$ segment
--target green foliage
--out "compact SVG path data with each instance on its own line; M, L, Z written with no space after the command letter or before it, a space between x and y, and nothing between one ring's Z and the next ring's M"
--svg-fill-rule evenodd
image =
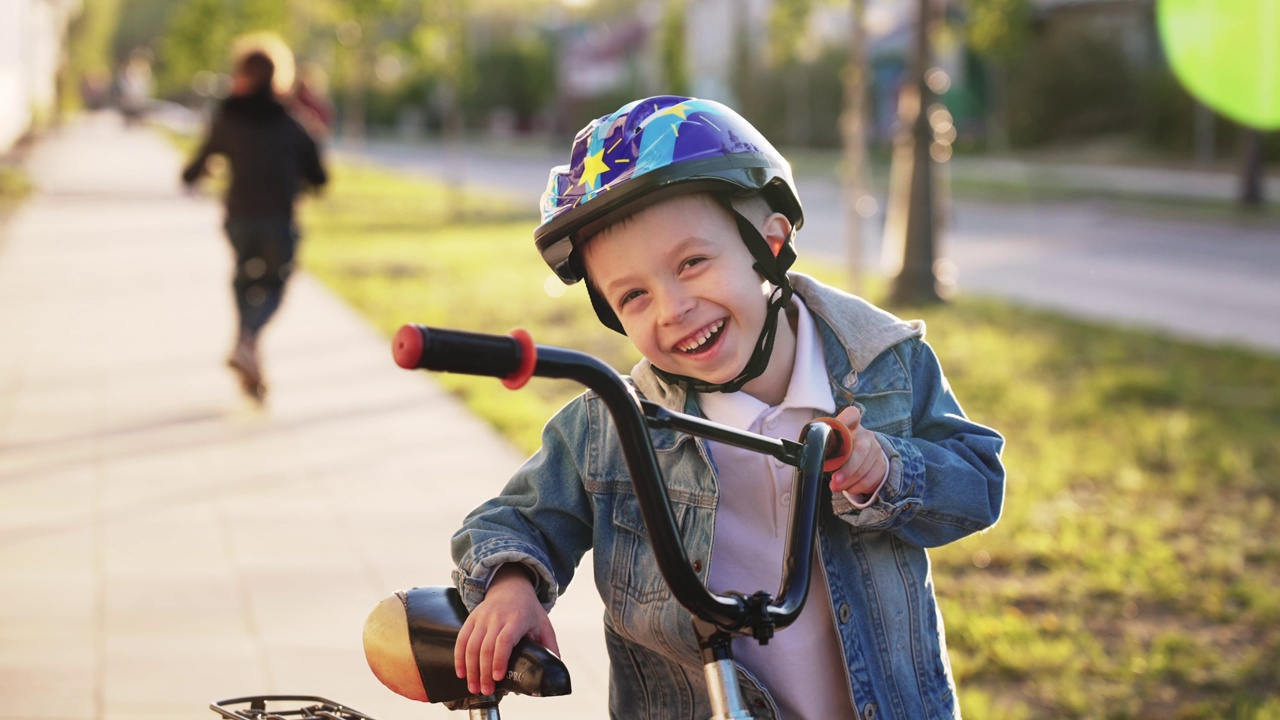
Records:
M1237 348L1200 346L1148 332L1113 328L979 298L962 297L945 306L889 308L901 316L925 318L929 336L968 415L1005 432L1009 483L1003 518L993 530L932 551L933 574L946 621L951 658L966 716L1000 718L1277 718L1280 713L1280 549L1280 454L1274 432L1280 425L1280 360ZM305 208L303 263L389 335L405 321L500 333L522 325L541 342L586 350L625 371L637 357L625 339L600 328L579 285L557 299L543 289L549 273L532 249L530 204L485 194L466 197L463 223L449 223L444 186L338 164L330 196ZM437 376L526 451L536 447L541 425L578 387L538 379L516 394L489 379ZM802 258L800 269L840 286L843 277ZM879 302L884 289L875 287L868 297Z
M167 0L118 0L119 10L116 26L112 54L113 60L122 60L137 48L146 47L154 53L159 51L158 39L162 36L169 16L173 10L174 3Z
M1055 140L1083 137L1127 129L1133 126L1139 110L1136 100L1135 83L1119 43L1115 38L1100 36L1085 27L1065 26L1038 39L1009 70L1010 138L1015 145L1033 145Z
M173 6L168 17L159 55L161 63L160 86L165 93L186 93L195 74L201 71L225 72L229 69L230 55L233 40L243 33L265 31L286 35L291 21L287 6L277 0L186 0Z
M5 211L15 206L31 192L33 188L27 176L18 165L0 162L0 218Z
M120 0L85 0L82 11L69 26L67 43L68 61L66 84L68 89L78 89L86 81L97 83L109 82L114 68L112 48L120 18ZM67 93L62 102L77 105L78 94Z
M970 47L980 55L1007 61L1015 58L1024 50L1030 38L1031 0L965 0L967 41Z
M687 95L690 91L690 82L687 56L685 15L687 8L685 0L666 0L659 32L659 52L664 82L664 92L677 95Z
M449 76L460 80L466 61L466 31L467 23L466 4L461 0L423 0L421 20L411 36L411 43L417 52L423 67L429 74Z
M737 65L737 76L734 84L739 100L737 110L766 136L782 144L823 148L840 148L842 141L838 119L842 110L844 88L842 76L847 58L843 48L826 48L812 63L793 60L775 66L746 62Z
M770 11L769 20L769 41L768 50L769 64L775 66L781 65L797 59L805 45L812 42L808 32L808 25L815 0L775 0Z
M475 76L483 81L475 83L467 98L468 114L480 118L488 117L493 111L505 108L513 112L520 121L525 124L552 99L555 91L554 61L548 46L536 38L528 37L492 46L475 58Z

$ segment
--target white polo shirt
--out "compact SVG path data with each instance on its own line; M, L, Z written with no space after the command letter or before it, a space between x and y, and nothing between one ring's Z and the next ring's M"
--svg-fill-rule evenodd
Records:
M717 442L708 442L719 480L719 495L708 587L716 593L766 591L776 595L780 588L795 469L769 456ZM734 658L760 678L779 706L783 720L809 720L856 717L825 575L816 548L807 603L795 623L777 632L766 646L761 646L751 637L734 639ZM774 408L745 393L698 393L697 399L704 414L714 422L776 438L797 439L802 428L817 415L834 416L836 408L829 384L821 343L812 316L798 296L792 299L796 317L796 355L791 379L783 402ZM874 495L857 504L863 507L875 501Z

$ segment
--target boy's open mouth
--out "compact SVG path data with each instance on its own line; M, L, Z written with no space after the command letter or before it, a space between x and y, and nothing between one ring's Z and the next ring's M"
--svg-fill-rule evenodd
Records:
M676 349L687 355L695 355L708 351L718 340L723 330L725 321L721 319L708 325L676 345Z

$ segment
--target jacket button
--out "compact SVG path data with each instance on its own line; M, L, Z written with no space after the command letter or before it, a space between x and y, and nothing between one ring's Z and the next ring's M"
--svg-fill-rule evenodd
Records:
M842 624L849 622L851 615L851 609L848 603L841 603L838 610L839 615L839 619Z
M757 697L753 703L756 708L761 709L765 708L765 703L763 699Z
M695 573L701 572L702 566L700 559L695 559L692 563L692 568Z
M862 713L865 720L874 720L877 716L877 707L875 703L871 702L864 706Z

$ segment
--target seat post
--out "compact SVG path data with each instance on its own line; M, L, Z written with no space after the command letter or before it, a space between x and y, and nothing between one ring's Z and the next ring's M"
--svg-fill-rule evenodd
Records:
M692 621L704 666L704 672L713 713L710 720L751 720L752 716L742 695L738 680L738 670L733 658L731 643L734 636L706 621L693 616Z
M749 720L753 717L747 708L738 683L737 670L732 659L719 659L704 664L704 671L707 683L709 698L713 712L711 720Z
M476 695L461 700L446 702L445 706L451 710L467 709L469 720L500 720L499 702L501 695Z

